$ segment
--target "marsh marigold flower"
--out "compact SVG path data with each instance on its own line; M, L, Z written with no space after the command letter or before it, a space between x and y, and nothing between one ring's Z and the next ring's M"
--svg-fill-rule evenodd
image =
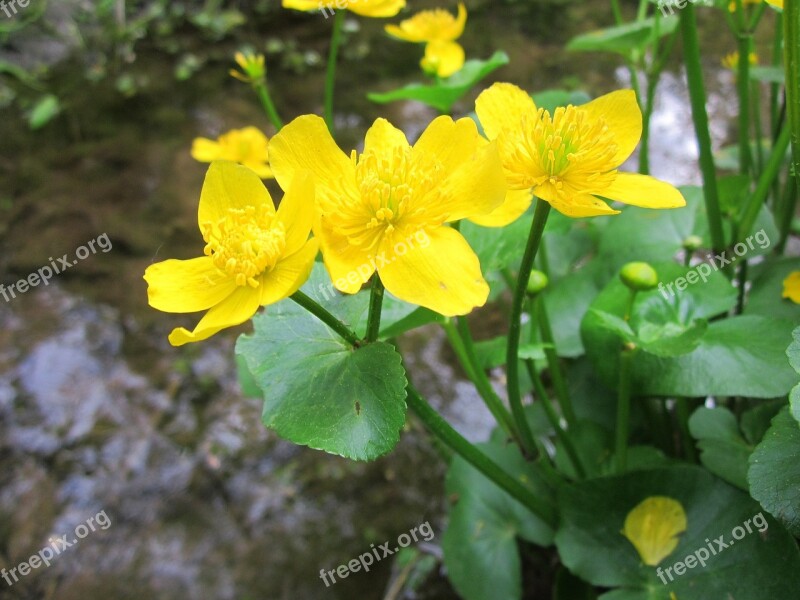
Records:
M461 70L465 62L465 54L463 49L457 42L437 41L433 41L426 44L425 54L420 63L421 68L427 73L442 78L447 78Z
M174 329L168 338L174 347L206 339L223 329L241 324L253 316L259 307L275 303L293 294L308 278L318 250L318 241L309 238L314 216L314 188L310 173L298 173L277 212L268 191L258 177L247 168L223 160L210 165L202 190L198 212L198 223L205 243L204 256L187 260L168 260L148 266L144 276L148 284L148 300L152 307L165 312L180 313L208 311L191 332L183 328Z
M503 204L506 192L497 148L479 136L475 122L466 118L454 122L450 117L439 117L430 124L412 148L404 134L384 119L377 119L367 133L363 153L348 156L337 147L322 119L311 115L298 117L271 140L272 168L281 187L287 189L300 172L307 169L315 175L318 218L314 230L320 243L325 265L336 288L345 293L357 293L376 271L388 291L397 297L448 316L463 315L486 302L489 289L481 273L479 260L461 234L445 224L472 217L488 215Z
M284 0L281 5L285 8L309 12L311 11L344 9L365 17L385 18L397 15L406 5L406 0Z
M800 304L800 271L793 271L783 280L783 290L782 297L787 298L796 304Z
M243 82L253 84L264 80L266 76L265 58L263 54L245 54L238 51L235 55L235 61L241 69L241 72L231 68L229 74L233 77Z
M655 496L647 498L628 513L621 533L633 544L644 564L655 567L675 550L679 542L679 535L687 529L687 517L681 504L673 499L661 496Z
M387 25L385 29L389 35L401 40L416 43L426 43L425 55L420 64L424 72L443 78L448 77L459 71L463 67L465 60L465 54L463 49L456 41L463 33L467 17L466 9L463 3L458 4L458 16L454 17L450 12L442 9L426 10L418 13L411 18L403 21L399 25Z
M672 208L684 206L685 200L679 191L671 185L646 175L620 173L616 170L632 153L639 141L642 131L642 116L633 92L629 90L617 91L598 98L582 106L558 107L553 114L537 108L529 95L517 86L506 83L497 83L480 94L476 102L476 112L489 139L496 140L509 188L513 190L529 190L563 214L573 217L619 214L600 198L647 208Z
M250 126L243 129L232 130L213 140L206 138L196 138L193 142L191 154L194 159L200 162L211 162L217 160L226 160L239 163L253 170L257 175L263 179L273 178L272 172L269 166L268 139L258 128Z
M401 22L399 26L391 24L385 26L386 33L394 37L408 42L425 43L433 41L454 41L460 37L464 30L467 18L466 8L462 2L458 4L458 16L454 17L450 12L442 9L426 10L419 12L412 17Z

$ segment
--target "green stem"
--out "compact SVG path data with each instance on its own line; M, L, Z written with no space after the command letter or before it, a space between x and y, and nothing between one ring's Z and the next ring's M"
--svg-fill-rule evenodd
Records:
M371 290L368 317L368 321L365 342L370 343L376 341L379 334L383 299L384 299L384 287L379 275L375 273Z
M528 373L532 381L538 398L542 403L544 409L549 421L555 432L558 439L566 451L576 473L580 479L585 479L586 473L580 460L579 456L570 436L566 432L561 425L559 417L549 397L539 374L536 370L533 360L527 359L525 362Z
M775 252L783 255L791 228L792 220L796 210L798 195L798 185L797 178L789 176L786 179L785 189L783 195L783 200L781 204L781 213L779 217L780 229L780 239Z
M283 127L283 122L280 117L273 102L266 81L261 81L254 84L254 88L265 111L269 119L278 133Z
M800 178L800 0L785 0L784 5L783 19L784 23L784 64L786 76L786 86L787 104L793 152L794 176Z
M329 130L333 136L335 126L334 119L334 111L333 107L336 75L336 68L339 49L341 45L344 20L346 14L346 10L340 10L335 13L327 66L325 85L324 110L324 117Z
M740 173L744 175L749 174L752 161L750 143L750 85L749 76L750 66L749 57L752 50L752 36L746 32L740 32L738 36L738 46L739 58L737 78L737 86L739 106L739 165Z
M508 434L518 440L520 436L517 432L511 415L494 389L478 359L469 325L465 316L456 319L458 334L464 345L467 357L472 367L475 377L474 381L478 389L498 423L505 429ZM532 443L533 437L525 442Z
M616 25L623 25L623 17L620 6L619 0L611 0L611 6Z
M495 392L484 370L477 359L471 334L466 318L456 318L456 327L449 319L443 326L451 342L456 341L460 348L456 353L462 353L461 359L466 363L465 369L492 415L505 432L519 444L524 453L527 453L526 449L519 441L519 435L511 415L503 404L501 399ZM530 446L533 447L533 439L530 439Z
M779 130L779 106L781 87L777 81L770 84L770 125L771 131L776 132ZM781 64L781 60L783 49L783 14L779 12L776 16L776 26L772 49L772 66L778 66Z
M346 341L356 348L362 345L362 341L358 337L358 336L333 315L320 305L304 293L298 290L290 298L302 307L315 316Z
M570 427L574 427L577 421L566 382L555 346L555 342L545 304L543 298L538 297L535 302L535 310L543 343L546 345L544 351L555 391L566 420Z
M755 190L750 198L741 218L737 230L739 240L748 236L769 193L773 182L778 175L790 141L790 132L789 127L784 127L778 139L759 179Z
M688 422L690 414L688 399L684 397L678 397L676 400L676 411L678 422L682 437L686 458L693 463L697 463L697 456L694 442L690 433Z
M753 100L753 113L752 117L754 125L754 131L756 142L756 172L758 176L763 172L764 164L763 139L763 132L761 114L761 95L759 82L753 82L751 92Z
M499 487L521 503L551 527L555 527L557 523L557 516L553 506L536 497L530 489L526 487L517 479L510 475L481 451L469 442L444 420L410 384L407 389L407 402L410 407L422 421L428 430Z
M550 210L550 204L540 199L535 199L536 205L532 224L527 243L520 266L512 303L506 355L507 381L507 393L512 413L518 429L521 433L523 444L533 438L530 428L525 416L522 404L519 380L519 360L518 355L521 332L521 319L527 284ZM527 448L529 452L533 449Z
M706 96L703 82L699 43L698 39L695 8L692 3L681 9L680 18L682 37L694 126L700 154L699 160L703 181L705 201L713 250L718 253L725 249L725 245L715 167L712 151L706 107Z
M622 350L620 356L617 416L615 454L616 458L616 474L624 473L627 467L627 455L630 420L631 398L631 376L632 358L635 351L627 348Z
M647 175L650 171L649 160L649 144L651 120L654 107L656 89L658 84L658 74L654 75L648 74L646 78L646 98L643 115L642 122L643 127L640 145L639 162L639 173Z

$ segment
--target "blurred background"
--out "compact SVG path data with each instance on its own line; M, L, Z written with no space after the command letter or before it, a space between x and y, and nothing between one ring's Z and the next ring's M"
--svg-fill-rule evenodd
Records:
M14 16L0 12L0 282L7 286L105 233L113 249L91 255L45 285L0 302L0 568L10 569L102 510L112 522L12 586L0 580L0 599L305 599L456 598L441 572L439 542L444 529L444 464L418 423L410 421L395 452L370 464L355 463L282 441L260 424L261 400L244 397L237 381L233 347L239 331L227 330L207 342L176 349L166 342L171 328L196 322L195 316L166 315L148 308L143 272L152 261L200 256L202 242L196 226L197 203L206 167L189 157L192 140L251 125L274 133L249 88L228 75L234 52L246 48L266 54L270 89L283 119L321 111L324 67L332 19L280 8L280 1L32 0ZM607 0L466 0L469 18L462 42L469 58L486 58L501 48L511 61L484 82L511 81L533 92L557 88L597 95L629 85L627 71L614 54L570 54L563 48L571 37L613 23ZM419 103L371 104L366 92L389 90L419 79L420 47L387 38L382 26L408 16L409 12L389 21L348 15L335 104L340 143L349 152L376 117L385 116L414 140L436 113ZM492 420L459 371L440 333L428 328L401 340L419 387L470 440L486 439ZM651 173L678 185L699 182L690 113L678 51L658 90L651 142ZM721 57L735 49L733 40L715 33L702 37L715 148L731 143L736 112L733 74L721 66ZM427 521L435 538L326 588L318 575ZM526 560L526 598L548 598L554 557L538 552ZM455 13L456 1L408 0L410 11L440 6ZM458 117L469 113L479 89L454 107ZM701 27L717 33L712 13L700 11ZM499 323L475 323L486 334Z

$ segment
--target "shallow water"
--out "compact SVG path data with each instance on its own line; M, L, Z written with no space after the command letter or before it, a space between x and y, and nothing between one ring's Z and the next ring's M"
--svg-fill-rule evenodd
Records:
M429 520L436 535L425 549L435 555L444 529L443 463L419 425L412 420L393 454L370 464L354 463L284 442L260 425L260 401L241 397L233 365L234 331L179 351L165 342L170 328L193 321L150 311L141 275L149 263L169 257L188 258L201 251L194 218L204 169L187 155L192 138L252 123L270 129L244 87L226 77L228 62L215 62L186 83L175 83L162 57L143 49L136 65L151 83L140 95L127 101L105 88L74 94L70 114L37 134L27 134L11 115L0 123L0 193L12 202L1 210L3 283L9 284L106 231L114 249L88 257L52 282L0 305L0 568L11 568L100 511L105 511L113 525L92 533L53 562L7 589L0 580L0 598L111 598L228 599L381 598L397 566L388 561L326 589L318 574ZM513 62L496 75L539 90L580 81L594 95L625 85L627 74L610 55L568 55L559 49L574 32L587 30L606 17L605 2L573 3L567 13L547 12L553 27L536 20L521 21L506 3L473 2L470 7L479 26L468 27L463 43L471 56L488 56L497 44L508 52ZM352 57L341 70L338 122L343 146L353 146L374 117L385 115L415 138L434 114L415 104L374 107L363 98L366 90L391 88L415 75L418 49L382 39L378 23L362 22L360 58ZM491 426L489 415L456 367L440 333L429 328L403 339L417 385L470 440L485 439ZM653 120L651 161L653 174L679 184L698 180L686 89L677 63L663 79ZM277 102L286 117L319 109L320 71L303 78L277 70L270 75ZM710 108L716 146L727 142L735 109L732 78L709 62ZM290 17L279 34L325 52L326 22ZM455 597L436 569L417 598ZM32 39L28 49L59 60L63 50ZM226 61L235 44L208 50ZM719 39L709 61L730 49ZM64 64L60 77L79 76L74 66ZM531 587L547 586L546 575Z

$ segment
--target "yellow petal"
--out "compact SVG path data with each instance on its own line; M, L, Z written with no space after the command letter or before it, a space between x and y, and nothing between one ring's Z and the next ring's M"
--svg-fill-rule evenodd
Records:
M486 215L471 217L469 220L480 226L489 227L503 227L513 222L523 214L529 207L532 201L532 193L528 190L511 190L506 193L504 202L490 213Z
M685 206L685 199L677 188L667 183L646 175L623 173L619 173L612 184L598 193L598 195L630 205L647 208L675 208Z
M488 298L489 288L482 275L478 258L460 233L449 227L441 227L424 233L426 242L411 243L407 240L419 240L420 236L404 236L398 231L383 247L388 265L378 264L380 277L386 288L391 294L404 301L426 307L445 316L463 315L484 304Z
M784 0L766 0L767 3L778 8L783 9L784 7Z
M488 144L479 135L474 119L464 118L454 121L450 116L439 116L430 123L414 145L412 153L415 158L425 156L434 156L438 162L442 164L445 172L451 172L467 162L473 160L479 147L484 147Z
M243 165L248 168L255 172L261 179L270 179L274 178L271 168L267 164L261 163L256 163L244 162Z
M451 76L461 70L465 62L465 53L463 48L457 42L436 40L428 43L425 49L425 54L420 64L423 71L441 78L446 78Z
M459 38L463 33L467 18L467 12L463 3L459 3L458 10L458 15L455 19L452 14L442 9L425 10L417 13L412 18L402 21L399 26L395 25L388 25L384 28L388 34L398 39L415 43L437 41L453 41Z
M317 196L343 196L352 197L357 195L355 184L355 167L348 157L338 147L331 136L323 120L315 115L305 115L297 118L282 129L270 142L270 162L275 177L283 190L289 190L294 173L306 170L314 174Z
M578 194L566 199L557 195L548 198L539 196L544 200L549 202L553 208L557 210L566 216L573 218L581 218L585 217L620 214L620 211L613 209L606 203L588 194Z
M639 142L642 134L642 115L633 90L618 90L597 98L579 108L588 113L591 121L604 120L608 126L611 134L618 147L615 157L614 165L619 166L630 156Z
M627 514L622 533L634 546L645 565L656 566L674 551L679 542L679 535L687 529L687 520L685 512L681 504L673 499L661 496L654 496L647 498Z
M277 211L277 219L286 227L284 255L288 256L293 254L305 245L308 239L315 216L315 204L313 176L307 171L299 174L295 177L289 190L284 196Z
M796 304L800 304L800 271L795 271L790 273L783 282L783 290L782 297L787 298Z
M211 257L204 256L187 260L178 260L172 259L150 265L145 271L144 278L148 285L148 302L154 309L174 313L186 313L206 310L220 302L232 293L236 287L235 280L215 267Z
M256 206L267 205L274 213L274 204L267 190L258 175L248 168L229 161L215 161L210 166L205 177L200 199L198 211L198 222L202 232L204 223L215 223L227 215L229 208L244 208L248 206Z
M356 14L363 16L375 18L386 18L396 16L406 5L406 0L350 0L347 5L347 9Z
M346 237L334 232L331 228L325 226L324 218L322 218L319 225L315 228L315 235L318 235L325 266L335 288L344 293L352 294L358 292L375 271L375 258L365 251L351 244Z
M191 150L191 156L196 160L200 162L209 162L221 158L222 151L220 145L217 141L205 138L196 138L193 142Z
M440 185L441 199L439 204L431 208L448 212L447 222L489 214L504 203L507 191L501 163L496 144L492 142L476 151L474 159L461 165Z
M311 239L297 252L278 262L273 269L261 277L260 294L260 304L264 306L275 303L292 295L303 285L310 275L319 248L317 239Z
M320 3L313 0L282 0L282 7L285 8L303 11L309 11L320 10ZM328 2L323 2L324 7L332 8L335 7L335 3L332 1Z
M450 34L452 40L458 39L463 33L466 24L467 18L467 11L463 2L459 2L458 9L458 14L452 31Z
M379 160L383 159L391 162L391 158L399 147L405 150L411 149L404 132L395 127L387 120L383 118L378 118L368 130L365 137L364 148L364 154L373 154L377 156Z
M476 111L484 131L489 139L495 139L504 129L513 132L520 132L522 125L522 115L528 115L532 122L535 122L537 109L533 100L524 90L515 85L507 83L496 83L481 93L476 100Z
M252 317L258 309L259 303L259 291L249 286L241 286L221 302L209 310L200 321L192 332L184 328L176 328L169 334L169 342L174 346L181 346L187 343L205 340L225 328L232 327L243 323Z

